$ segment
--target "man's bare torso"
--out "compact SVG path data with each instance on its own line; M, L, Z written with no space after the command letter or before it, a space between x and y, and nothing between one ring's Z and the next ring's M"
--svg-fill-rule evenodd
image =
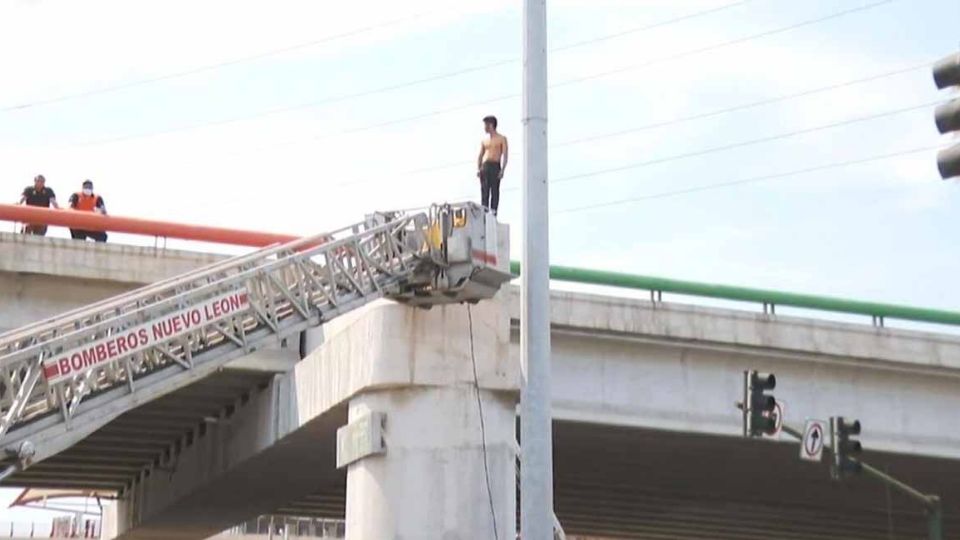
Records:
M482 141L484 152L483 161L500 163L506 144L506 138L499 134L495 134Z

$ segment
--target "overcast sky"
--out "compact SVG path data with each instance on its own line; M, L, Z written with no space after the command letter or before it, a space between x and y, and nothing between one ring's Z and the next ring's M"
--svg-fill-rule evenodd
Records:
M663 0L549 0L551 259L559 264L960 310L956 240L960 215L960 183L940 181L935 168L935 147L946 144L933 127L933 103L948 97L934 88L928 65L960 46L960 3L955 0ZM511 160L503 185L501 218L514 225L513 253L519 257L522 161L520 0L451 1L437 0L325 2L307 1L0 1L0 189L12 203L36 173L44 173L62 201L90 177L114 214L310 235L362 219L365 212L479 197L474 168L484 115L496 114L511 143Z

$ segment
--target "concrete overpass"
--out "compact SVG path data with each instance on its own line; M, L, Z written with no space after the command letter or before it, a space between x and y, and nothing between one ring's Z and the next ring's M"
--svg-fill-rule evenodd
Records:
M741 370L751 367L778 373L777 397L786 401L788 422L840 414L862 420L866 460L944 499L948 533L960 531L960 382L960 339L956 336L665 302L657 302L556 291L552 308L557 512L567 532L646 538L835 538L919 537L924 517L913 503L864 479L833 485L825 468L798 461L796 445L739 439L740 421L732 402L739 397ZM411 383L469 385L465 308L457 306L422 313L382 302L326 326L324 344L300 361L299 344L288 344L232 364L214 376L122 416L71 449L10 478L8 484L113 488L123 493L116 522L122 538L200 538L257 514L275 512L343 518L347 477L334 466L335 432L360 405L349 398ZM0 235L0 328L11 328L204 264L215 256L166 250ZM478 355L490 358L493 369L479 377L489 408L515 401L518 313L514 291L508 291L499 302L476 307ZM503 438L490 442L497 472L511 468L512 442ZM510 500L513 489L500 474L493 493ZM444 429L473 428L466 410ZM485 491L463 504L486 504ZM396 447L416 448L419 442L396 440ZM502 426L513 421L499 416L488 421Z

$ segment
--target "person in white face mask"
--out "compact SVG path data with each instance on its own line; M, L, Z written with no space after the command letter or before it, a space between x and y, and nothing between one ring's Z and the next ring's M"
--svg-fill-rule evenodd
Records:
M93 181L85 180L82 185L82 191L72 194L69 200L70 208L80 211L88 211L95 212L105 215L107 214L103 198L93 192ZM90 238L97 242L106 242L107 236L106 231L91 231L75 229L70 229L72 238L83 240Z

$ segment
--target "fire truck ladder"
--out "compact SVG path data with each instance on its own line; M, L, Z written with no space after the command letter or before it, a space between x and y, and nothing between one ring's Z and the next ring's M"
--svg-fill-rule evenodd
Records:
M510 274L496 269L496 223L492 216L474 204L435 206L421 213L377 213L358 223L331 233L304 238L233 258L41 321L0 335L0 446L14 462L0 478L66 449L126 411L206 377L226 363L384 296L417 305L490 298Z

